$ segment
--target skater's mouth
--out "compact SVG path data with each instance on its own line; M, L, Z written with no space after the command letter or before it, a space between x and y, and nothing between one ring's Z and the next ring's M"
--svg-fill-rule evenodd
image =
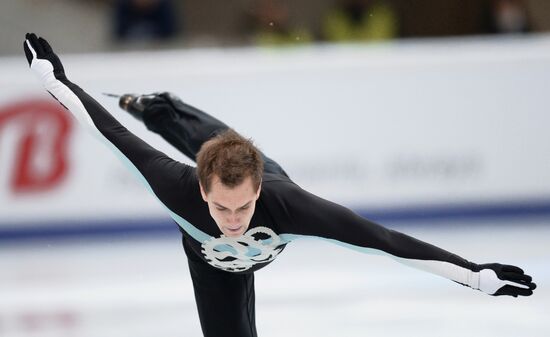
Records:
M238 233L242 228L242 226L238 226L240 227L232 228L226 227L227 230L231 233Z

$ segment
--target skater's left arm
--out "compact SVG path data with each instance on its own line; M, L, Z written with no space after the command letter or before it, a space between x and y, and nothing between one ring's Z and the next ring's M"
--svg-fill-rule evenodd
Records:
M480 290L491 295L529 296L536 287L529 275L525 275L519 267L495 263L489 264L476 264L450 252L397 231L389 229L368 220L344 207L318 197L304 190L294 184L289 189L285 205L291 224L290 228L285 228L285 232L300 236L318 237L365 253L388 254L400 262L434 273L475 289Z
M47 91L75 117L92 134L109 147L150 190L169 211L173 218L186 230L194 230L188 222L182 220L192 209L188 200L196 200L198 195L198 183L195 177L194 168L174 160L145 142L131 132L122 125L100 104L82 89L68 79L61 61L48 42L35 34L30 33L25 36L24 49L27 60L33 72Z

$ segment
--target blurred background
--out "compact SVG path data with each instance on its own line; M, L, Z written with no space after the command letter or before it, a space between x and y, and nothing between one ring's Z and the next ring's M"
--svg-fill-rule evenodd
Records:
M394 39L483 35L540 33L550 31L550 4L543 0L420 0L413 3L405 0L233 0L221 6L216 0L66 0L6 0L2 2L1 20L0 55L19 54L20 33L32 29L43 29L52 38L58 38L57 47L65 52L108 52L124 50L151 50L200 47L303 44L333 42L368 42Z
M201 0L3 0L0 11L0 336L201 336L200 327L179 232L161 205L103 144L90 135L45 92L29 70L21 48L25 32L35 32L48 40L61 58L69 78L90 93L130 130L176 159L191 164L188 159L117 107L117 100L101 94L173 92L189 103L214 115L256 142L260 149L279 162L299 185L321 196L346 205L367 218L432 243L478 263L499 262L521 265L539 286L533 297L519 299L490 297L382 257L365 255L313 240L293 243L271 266L256 273L257 321L259 336L528 336L549 336L550 282L550 115L547 110L550 69L550 2L542 0L294 0Z

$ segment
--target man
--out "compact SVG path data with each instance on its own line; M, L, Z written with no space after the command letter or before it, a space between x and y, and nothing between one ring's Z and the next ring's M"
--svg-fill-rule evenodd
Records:
M27 34L24 44L25 53L31 67L48 91L98 137L112 148L145 183L158 198L180 227L191 273L202 329L205 336L256 336L254 296L254 272L270 263L291 241L301 237L316 237L363 252L384 253L404 263L421 268L492 295L529 296L536 287L531 278L518 267L498 264L476 264L451 253L398 232L384 228L357 215L348 209L315 196L297 186L277 163L261 154L251 143L219 121L166 93L138 97L128 102L127 110L144 121L148 128L158 133L192 159L197 160L197 169L175 161L150 146L127 130L100 105L80 88L67 79L62 64L47 42L33 34Z

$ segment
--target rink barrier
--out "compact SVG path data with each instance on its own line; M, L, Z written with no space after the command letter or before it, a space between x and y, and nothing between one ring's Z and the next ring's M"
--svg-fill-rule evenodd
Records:
M508 220L513 220L516 225L518 220L541 219L550 225L550 198L545 199L514 201L508 201L480 204L444 205L434 205L418 207L409 207L378 209L352 208L358 214L368 219L389 227L397 226L418 225L440 226L453 225L467 226L473 223L483 222L485 224L500 226ZM148 237L179 234L178 226L171 218L167 218L99 220L78 221L77 225L67 221L40 223L27 223L16 226L6 223L0 225L0 242L13 241L62 239L91 239L95 238L103 240L109 237L124 238Z
M110 111L126 126L151 145L177 160L190 163L181 153L130 115L119 109L117 100L100 94L107 91L113 93L171 91L192 105L211 113L256 141L260 148L277 160L300 186L322 197L346 204L359 213L384 224L405 223L468 222L547 215L550 196L550 172L548 166L550 114L545 111L548 98L544 91L550 76L550 35L519 39L485 38L419 41L381 45L327 45L266 52L255 48L211 49L110 54L63 55L64 61L74 72L74 80ZM116 233L155 233L169 227L168 214L113 155L84 131L58 103L45 92L19 57L1 58L0 71L9 84L0 96L0 237L90 236ZM140 225L128 226L126 220L140 219ZM72 227L85 226L82 232Z

